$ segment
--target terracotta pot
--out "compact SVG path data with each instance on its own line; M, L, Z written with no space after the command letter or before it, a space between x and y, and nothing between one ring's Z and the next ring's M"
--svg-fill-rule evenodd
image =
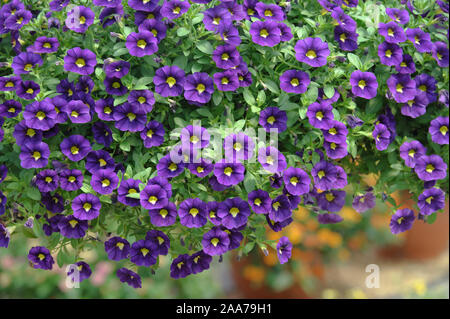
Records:
M399 246L391 247L381 250L381 255L385 257L398 258L403 258L419 260L431 259L440 255L448 247L449 239L449 202L447 201L443 212L438 212L436 220L433 224L429 224L420 220L415 221L412 228L405 233L404 242ZM408 191L403 191L392 196L398 204L403 204L399 209L409 208L415 211L414 207L415 203Z

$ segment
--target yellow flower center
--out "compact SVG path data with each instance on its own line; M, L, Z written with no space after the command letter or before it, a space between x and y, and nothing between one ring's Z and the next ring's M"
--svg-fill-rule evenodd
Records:
M131 121L135 120L136 119L136 115L135 114L130 112L130 113L127 114L128 119Z
M198 143L200 139L195 135L192 135L190 138L190 142L194 144Z
M105 114L111 114L112 113L112 109L110 107L106 106L103 111Z
M362 89L364 89L366 86L366 82L364 80L360 80L358 83L358 86Z
M226 167L224 170L224 174L228 176L232 176L231 175L233 171L234 170L230 167Z
M316 112L316 117L318 120L322 120L324 116L322 112L320 111L318 112Z
M137 190L133 188L131 188L128 190L128 194L133 194L137 193Z
M270 166L271 165L275 162L274 161L273 157L269 155L269 156L266 157L266 164L267 162Z
M47 42L43 44L43 47L48 49L52 47L50 43Z
M77 221L73 219L69 221L70 226L73 228L75 228L77 226L78 222L79 221Z
M290 82L290 84L294 87L298 86L299 84L299 80L296 78L292 78Z
M312 60L313 59L317 57L317 55L315 51L313 50L308 50L306 53L306 57L307 57Z
M100 159L98 160L100 167L101 167L105 166L107 163L104 159Z
M41 261L45 259L45 255L41 253L39 254L38 255L39 260L41 260Z
M224 84L228 84L229 82L228 78L224 77L221 79L221 83Z
M346 34L344 33L342 33L339 38L341 42L345 43L345 42L347 38Z
M180 7L176 7L172 10L173 14L179 14L181 10L181 8Z
M35 130L30 128L28 128L26 134L27 136L32 137L35 135Z
M79 113L74 110L74 111L71 112L71 116L75 118L77 118L79 115Z
M328 131L328 133L332 135L336 135L337 133L337 132L336 128L332 127L334 128L330 128Z
M140 250L143 256L145 257L149 252L150 251L146 248L141 248L141 250Z
M392 56L392 51L390 50L386 50L385 52L385 56L389 58Z
M421 85L420 84L419 89L424 92L428 90L427 89L426 85Z
M212 238L211 240L211 244L215 247L218 245L219 241L219 239L217 238Z
M254 203L256 206L260 206L262 202L260 198L256 198L254 201Z
M274 116L271 116L267 118L267 123L269 123L270 125L274 125L273 124L275 121L276 120Z
M7 83L6 81L5 87L14 87L14 83L10 81L8 81Z
M76 181L76 177L74 176L69 176L68 179L69 182L72 183Z
M280 202L276 201L278 202L273 203L272 206L275 210L275 211L279 211L278 210L281 205Z
M83 16L81 16L79 20L80 20L80 24L85 24L86 22L86 18Z
M234 142L233 148L234 150L239 151L242 149L242 144L238 142L236 142L235 144Z
M45 178L45 182L50 183L53 181L52 177L48 176Z
M72 151L70 152L74 155L77 155L79 152L79 148L76 146L72 146L70 150Z
M24 70L27 71L31 71L32 67L33 67L32 64L27 64L24 66Z
M196 170L199 174L200 173L204 172L204 168L200 166L198 166Z
M200 83L201 84L198 84L196 88L198 92L199 94L200 92L200 94L204 92L206 88L204 84Z
M412 150L409 150L408 155L409 157L414 158L416 151L414 149L410 149Z
M296 186L298 182L298 178L294 176L295 177L291 177L290 179L290 183L295 186Z
M164 218L168 215L168 211L165 209L161 209L159 212L160 215Z
M148 200L149 203L154 204L158 201L158 198L155 196L150 196Z
M336 149L336 145L333 141L330 145L330 147L333 151L334 150Z
M401 62L400 66L403 67L407 67L407 64L405 62Z
M76 65L80 68L86 65L86 63L84 59L82 58L78 58L75 62Z
M166 80L166 82L169 86L171 88L176 84L176 80L175 78L170 76L170 78L169 76Z
M425 201L429 204L431 205L431 201L434 199L433 196L429 196L428 199L427 197Z
M146 102L146 98L142 96L141 96L137 99L140 104L142 104Z
M124 247L124 243L120 242L119 241L116 245L116 247L118 247L121 251Z
M223 53L221 56L222 60L227 61L228 61L229 57L230 56L226 53Z
M322 170L320 170L317 175L318 175L319 179L321 179L325 176L325 172Z
M41 157L41 156L40 152L36 151L34 153L33 151L32 157L36 160L40 159Z
M103 181L102 179L102 187L106 187L110 185L110 181L108 179L104 179Z
M444 136L446 135L448 131L448 127L444 125L445 126L441 126L439 131L440 131L443 136Z
M390 28L388 30L388 36L393 37L394 35L394 30Z
M429 173L432 173L435 169L435 168L432 164L428 164L426 167L426 171Z
M89 203L84 203L83 205L83 209L87 212L89 212L92 207L93 206Z
M170 171L175 171L177 169L177 165L175 163L171 163L168 168L169 168Z
M397 83L396 90L398 93L403 93L403 89L404 87L403 85L399 83L398 85Z
M269 36L269 34L267 30L265 29L261 29L260 32L260 36L264 38L267 38L265 37Z
M26 91L26 93L31 94L35 93L34 92L34 90L32 88L28 88Z
M148 136L146 137L152 138L152 137L154 133L150 128L149 130L148 130L146 135Z
M331 193L327 193L325 196L327 201L330 202L334 200L335 198L335 196Z
M117 89L121 87L121 84L118 82L113 82L112 85L113 88Z
M196 208L192 208L189 210L189 214L191 214L194 218L199 212L200 211Z
M145 40L142 39L137 41L137 46L142 49L144 49L146 47L147 43Z
M232 207L229 212L230 212L230 214L234 217L236 217L239 212L240 212L238 208L236 207Z
M216 17L214 18L212 23L216 25L219 25L221 18L220 17Z
M36 118L40 119L38 120L43 120L46 116L44 112L40 111L36 113Z

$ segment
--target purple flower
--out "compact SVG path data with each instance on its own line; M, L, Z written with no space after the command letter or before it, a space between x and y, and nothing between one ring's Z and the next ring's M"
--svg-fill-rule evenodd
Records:
M268 147L263 147L258 150L258 161L266 171L273 173L280 172L286 169L287 165L286 159L284 155L277 149L274 147L270 146Z
M433 46L430 35L421 29L419 28L414 28L406 30L406 35L408 40L412 42L417 51L421 53L430 52L432 51Z
M439 41L433 43L432 50L432 55L435 59L437 62L438 66L442 67L444 68L449 66L449 50L447 46L448 45L443 42Z
M429 104L429 101L425 93L422 92L418 90L416 90L416 94L414 98L408 101L404 104L402 105L401 112L402 115L408 116L412 118L416 118L421 116L425 114L426 112L427 105Z
M281 34L280 29L277 22L270 20L264 21L255 21L251 24L250 29L250 33L253 42L259 45L273 47L278 44L281 40Z
M227 9L227 8L220 6L216 6L203 11L202 14L204 15L203 22L204 25L206 30L211 31L217 31L219 26L225 23L232 21L232 18L230 13Z
M286 219L280 222L276 222L270 219L268 214L266 214L265 217L266 217L266 221L269 227L275 232L279 232L281 231L287 226L293 222L293 219L291 218Z
M240 64L240 54L234 46L227 44L217 46L212 55L213 60L218 68L224 69L228 69L236 67Z
M128 98L128 103L133 104L137 107L141 109L145 113L151 112L155 103L155 101L154 96L152 92L148 90L132 90L129 95Z
M92 131L94 139L97 143L102 144L106 147L109 147L111 144L113 139L112 136L112 132L110 128L105 123L101 122L95 122L92 127Z
M335 188L335 184L337 177L337 169L332 163L322 160L321 160L312 168L311 173L315 186L319 188L324 191L329 189Z
M207 214L208 218L213 225L217 226L221 225L221 218L218 217L217 214L219 203L215 201L212 201L207 203Z
M267 214L270 212L271 208L272 201L269 195L266 191L257 189L259 190L257 190L251 191L248 195L248 202L250 205L253 211L258 214Z
M202 72L196 72L190 75L185 78L184 87L184 96L186 100L203 104L209 102L214 91L213 81L210 76L206 73Z
M428 103L432 103L436 101L437 100L436 85L437 82L435 78L427 74L423 73L415 77L414 80L416 84L417 93L421 93L423 92L426 96L428 100Z
M424 155L426 155L426 148L418 141L412 141L410 142L405 142L401 145L399 149L400 153L400 157L405 161L405 165L409 167L414 168L415 167L415 163L417 159Z
M188 11L190 7L189 1L171 0L169 1L165 1L162 6L161 11L160 11L162 16L167 18L171 20L175 19L179 17Z
M343 219L341 216L334 213L322 213L324 214L319 214L317 217L319 224L333 224L341 222Z
M341 143L345 142L348 134L348 130L344 124L338 121L333 120L332 122L331 120L331 126L330 128L326 130L322 130L323 136L324 136L324 140L328 142Z
M158 43L163 39L166 37L166 32L167 28L165 24L160 20L154 19L147 19L139 25L138 30L139 32L143 31L147 31L152 33L156 38L158 42Z
M169 203L165 206L159 209L153 209L149 210L149 214L151 223L155 226L160 227L164 227L173 225L176 221L177 213L177 209L175 204L171 202L167 202Z
M48 192L55 191L58 187L58 176L55 170L48 169L40 172L36 175L36 185L38 188L40 192L45 193L43 192Z
M308 87L310 83L310 79L308 73L302 71L294 70L287 70L279 77L280 83L280 88L284 91L288 93L292 93L301 94L306 92Z
M152 240L138 240L131 245L130 252L130 261L138 266L146 266L148 267L153 265L156 263L158 255L158 248L156 242Z
M279 23L278 26L280 30L281 35L280 37L281 41L286 42L290 41L293 37L293 35L291 29L291 28L284 23Z
M29 127L25 124L25 120L23 120L16 124L16 125L14 129L13 136L16 140L16 143L20 146L24 145L25 144L30 144L40 142L42 141L42 135L43 137L42 131L33 129Z
M173 65L175 66L165 66L161 68L156 70L155 75L153 79L155 86L155 92L159 94L164 97L174 96L178 96L182 94L185 78L185 72L180 67Z
M147 209L159 209L167 205L168 201L167 192L162 188L158 185L147 185L140 193L140 200L141 206Z
M416 85L415 81L410 78L409 74L394 74L387 80L387 84L396 102L401 103L405 103L415 98L416 92Z
M109 97L105 99L100 99L95 102L95 111L100 119L104 121L114 121L113 114L114 103L114 99L111 97Z
M245 13L242 5L238 4L237 2L231 1L224 1L217 7L223 7L227 9L230 14L233 21L239 21L245 19L246 14ZM220 28L220 25L224 25L226 23L218 24Z
M181 130L180 137L183 146L188 147L191 149L197 149L206 147L209 145L210 135L208 131L204 128L200 126L189 125Z
M308 106L307 114L310 124L314 127L319 129L323 129L327 130L331 128L331 124L334 117L332 110L333 109L332 104L315 102Z
M20 76L11 76L7 77L0 77L0 91L15 91L21 80Z
M397 44L393 43L384 42L379 45L378 50L378 55L382 64L389 66L395 66L400 65L403 59L403 51Z
M60 148L63 154L67 156L71 161L77 162L84 158L92 149L90 144L87 139L80 135L73 135L65 139L60 143Z
M432 141L435 143L443 145L445 144L449 144L449 116L445 117L439 116L430 122L429 132L431 136Z
M390 227L392 234L398 234L406 231L410 229L415 221L415 217L414 213L415 212L410 209L406 208L406 209L397 210L395 214L391 216Z
M313 67L318 67L323 66L327 64L327 58L330 53L327 43L322 41L320 38L307 38L303 40L298 40L294 48L296 53L295 57L298 61L303 62Z
M270 132L271 129L276 129L280 133L287 129L287 116L286 112L276 107L267 107L260 112L259 123L267 131L265 132Z
M241 160L247 160L253 157L254 150L255 144L252 138L246 135L242 131L237 134L231 134L227 136L224 140L224 145L223 145L225 153L225 157L228 161L235 162Z
M7 166L2 164L1 166L0 164L0 183L2 183L5 179L6 178L8 173L8 169Z
M281 7L275 4L268 4L261 2L257 2L254 8L255 8L260 18L263 19L278 21L282 21L286 19L285 13L283 11Z
M126 268L121 268L119 269L118 269L116 274L120 281L126 283L130 286L134 288L141 288L142 286L141 280L140 276L136 273ZM138 0L132 0L129 2L134 1L140 1Z
M106 74L106 76L111 78L112 77L121 78L128 74L130 67L130 62L120 60L107 63L105 59L104 68L104 70Z
M338 143L334 142L324 141L323 146L325 148L327 156L332 159L340 159L348 155L348 146L346 142L347 141L345 141Z
M116 128L122 131L126 131L135 132L142 131L145 127L147 118L146 113L135 104L132 104L127 102L117 106L114 110L113 117L116 122L115 125Z
M196 274L201 272L210 268L210 264L212 260L212 257L204 252L203 250L202 250L190 256L188 263L190 264L191 268L192 274Z
M235 185L243 181L244 177L245 169L244 165L238 162L229 162L223 158L222 160L214 165L214 174L217 178L218 182L223 185L228 186Z
M28 254L28 260L32 263L33 267L33 268L38 269L51 270L53 266L54 262L54 260L50 253L50 251L45 247L40 246L36 246L31 248Z
M206 204L201 200L197 198L192 199L187 199L181 203L178 212L180 219L180 223L185 226L189 228L196 228L203 227L207 222L207 209Z
M41 36L36 39L33 45L27 48L27 51L34 53L40 54L45 53L52 53L57 51L59 47L59 43L57 38L48 38L44 36Z
M269 213L269 218L274 221L277 222L281 222L292 217L292 211L291 206L289 200L286 195L280 195L273 199L271 205L271 209Z
M186 254L182 254L173 260L173 261L170 267L170 276L175 279L184 278L192 273L190 261L190 256Z
M67 13L67 17L65 21L65 24L69 29L78 33L85 33L89 27L89 26L93 24L95 17L95 13L88 7L82 6L78 6L73 8Z
M36 168L42 168L47 166L50 153L49 147L46 143L40 142L30 143L24 144L21 148L21 152L19 156L21 161L20 165L25 169Z
M0 216L4 214L6 210L6 206L7 198L0 190ZM0 222L0 226L4 226L1 224Z
M336 89L334 89L334 93L332 97L330 98L329 98L326 96L323 88L319 88L318 93L317 102L322 103L332 104L338 101L340 94L338 90Z
M283 172L283 179L287 190L290 194L295 196L302 195L309 192L310 188L311 181L309 175L303 170L300 168L290 167Z
M348 15L344 12L342 8L338 7L337 7L332 10L331 15L332 18L337 21L338 24L344 29L348 31L355 31L357 26L356 22Z
M69 49L66 54L64 58L64 69L67 71L77 73L83 75L88 75L93 73L94 69L97 64L96 55L88 49L82 49L78 47L74 47L76 48Z
M106 195L110 194L116 189L118 185L119 179L115 172L110 169L101 169L93 173L91 180L91 185L94 190L100 194Z
M357 96L367 99L373 99L377 94L378 83L376 77L373 73L369 72L364 72L357 70L351 74L350 83L352 87L352 93Z
M25 107L23 114L26 125L30 128L45 131L50 129L56 124L55 119L57 115L54 107L47 99L42 101L35 101Z
M150 121L145 127L140 134L141 139L144 141L144 145L146 148L150 148L156 146L160 146L164 141L164 137L165 131L162 124L156 121Z
M400 64L395 66L397 72L401 73L402 74L410 74L415 73L416 69L415 64L412 57L411 56L407 54L403 54L403 59L401 63Z
M375 207L376 203L376 198L372 192L368 192L362 195L356 196L355 196L352 203L352 207L359 213L362 213L366 211Z
M90 267L86 262L80 261L76 263L71 266L76 266L77 270L73 269L75 268L69 268L71 269L67 272L67 276L71 278L72 282L76 282L74 281L80 282L90 277L92 273L92 271Z
M142 57L144 56L151 55L158 51L158 42L156 38L152 32L146 31L140 31L139 33L131 32L127 37L126 42L126 46L129 51L130 55L138 57Z
M81 188L83 183L83 175L81 171L76 169L66 169L59 173L59 177L58 179L61 189L68 191L73 191L77 190Z
M157 246L157 253L160 255L167 255L170 248L170 240L168 236L163 232L159 230L151 230L146 233L145 241L146 240L150 240L155 242Z
M99 216L101 205L99 198L91 194L86 194L84 193L79 195L72 200L72 209L74 213L74 217L80 220L91 220L96 218Z
M339 212L345 204L345 198L346 192L344 191L335 190L331 190L329 191L325 191L318 194L317 199L317 203L320 209L331 212Z
M18 97L28 100L31 100L35 98L37 94L39 94L40 90L40 86L36 83L33 81L23 81L22 82L21 81L17 87L16 92L16 93Z
M59 230L62 235L67 238L80 238L84 237L88 228L88 221L86 220L80 220L73 216L74 215L68 215L70 216L65 216L59 220L58 225Z
M240 38L238 29L231 22L225 23L227 22L218 25L217 31L224 42L229 45L233 47L238 47L241 43L241 38Z
M188 168L192 174L193 174L201 178L202 178L208 175L213 171L214 167L214 166L211 161L206 159L200 158L198 163L192 163L188 164Z
M26 10L18 10L13 14L8 17L5 18L4 23L5 27L10 30L15 31L20 30L24 25L28 24L32 17L32 13L30 11Z
M447 165L439 155L433 155L435 154L429 156L425 155L421 156L417 160L414 168L415 172L420 179L426 181L430 181L444 179L447 175L446 171L447 169Z
M128 241L126 239L119 237L116 236L111 238L104 243L105 251L107 254L109 259L112 260L117 261L121 260L126 259L128 258L130 249L130 245Z
M216 85L218 90L221 91L236 91L239 87L239 81L237 72L234 70L227 70L223 72L218 72L214 74L214 82Z
M118 201L125 205L133 207L135 207L140 205L140 200L137 198L133 198L126 195L135 194L136 194L140 192L139 186L142 182L140 180L130 179L125 179L127 180L122 180L122 181L118 189L118 198L117 196Z
M228 234L224 231L223 231L218 227L214 227L203 235L202 244L203 251L210 256L221 255L227 252L229 247L230 241Z
M221 217L222 225L228 229L236 229L246 224L248 218L251 213L250 208L247 202L238 197L228 198L219 204L217 214L220 219Z
M419 195L417 204L420 210L419 214L426 215L430 215L435 212L444 208L445 206L445 193L440 189L432 187L424 190L422 194Z
M292 249L293 245L292 244L286 236L282 236L284 237L281 237L277 244L276 249L278 258L280 262L280 264L283 264L287 262L290 258L292 253Z
M387 127L383 124L377 124L374 129L372 133L372 135L375 140L376 146L376 148L380 151L386 150L390 143L390 140L391 134Z
M10 235L8 230L6 227L5 228L1 222L0 224L0 247L8 248L9 243L10 239Z
M408 11L404 9L392 8L386 8L386 14L393 20L398 23L403 24L407 24L409 21L409 15Z
M406 41L406 36L404 30L399 25L392 21L389 22L385 24L383 23L379 23L379 29L378 27L379 34L383 36L384 37L386 42L391 43L400 43Z
M122 84L122 82L120 78L111 77L113 78L106 77L104 81L105 90L108 94L121 96L126 94L128 92L128 88Z
M106 169L113 170L115 167L114 159L109 155L109 153L103 150L99 150L95 151L92 151L87 155L86 159L86 163L85 167L91 174L95 174L98 170Z
M158 2L159 1L153 0L129 0L128 3L128 4L132 9L141 11L150 12L157 6Z
M160 159L156 167L158 172L158 176L169 178L175 177L181 174L184 170L185 165L183 162L179 161L176 162L172 161L172 157L171 154L167 154Z
M346 51L353 51L357 49L358 47L358 34L354 31L347 30L341 26L337 26L334 30L334 38L336 42L338 42L340 49Z
M65 112L72 123L87 123L91 121L91 116L89 107L83 102L80 100L73 100L69 102L62 108L63 113L64 112Z

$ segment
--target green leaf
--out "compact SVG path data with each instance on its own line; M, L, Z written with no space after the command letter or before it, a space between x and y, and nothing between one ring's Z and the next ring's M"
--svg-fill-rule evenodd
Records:
M243 94L244 98L247 104L252 105L250 106L256 105L256 101L252 94L248 88L244 88Z
M177 35L181 37L182 37L189 34L190 32L189 30L183 27L179 28L177 31Z
M183 55L179 55L173 62L173 64L181 68L181 69L185 69L187 65L187 57Z
M256 183L255 177L250 173L247 173L244 180L244 184L245 190L249 193L255 189Z
M328 98L332 98L335 92L335 91L334 87L327 85L324 88L324 92L326 97Z
M264 80L264 83L267 87L272 93L279 94L279 88L277 84L274 81L270 80Z
M361 61L359 57L356 55L352 53L348 53L347 56L351 64L355 66L358 70L362 70L363 72L363 66Z
M26 193L28 197L34 200L39 201L41 198L41 194L37 188L28 188Z
M255 246L255 242L253 241L251 242L249 242L245 245L243 249L243 253L246 255L252 251Z
M209 42L205 40L206 41L202 41L197 44L197 48L202 52L209 55L212 54L212 53L214 50L212 46Z

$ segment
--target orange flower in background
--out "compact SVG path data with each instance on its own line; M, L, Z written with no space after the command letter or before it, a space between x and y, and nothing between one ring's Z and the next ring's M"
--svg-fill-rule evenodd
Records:
M275 250L271 249L270 248L269 253L267 256L263 254L263 260L264 264L270 267L272 267L278 264L278 258Z
M376 214L372 214L370 221L371 225L377 229L384 229L382 228L388 229L391 217L389 214L385 214L377 213Z
M315 219L309 219L306 223L305 225L306 229L311 230L309 231L314 231L318 228L319 224L317 220Z
M309 248L314 248L320 246L321 243L320 242L319 238L314 234L308 234L305 238L303 242L304 245Z
M323 228L318 231L317 235L319 240L322 244L327 245L333 248L335 248L341 245L342 243L342 236L338 233L332 231L326 228Z
M350 253L347 249L343 249L338 252L338 256L339 260L344 261L348 260L350 257Z
M360 222L362 218L361 214L357 213L353 208L348 206L344 206L341 210L341 216L343 217L344 221L349 221L355 223Z
M289 239L292 244L295 245L300 243L302 239L304 230L304 226L298 223L293 223L288 227L286 229L286 235Z
M295 219L299 221L304 221L308 219L310 215L310 214L309 210L305 208L300 206L298 209L293 212L294 218Z
M265 277L265 270L261 267L256 266L252 265L249 265L244 267L243 274L244 278L245 278L251 282L261 284L263 281Z
M353 237L348 240L348 247L352 250L360 250L366 242L367 240L366 236L363 232L359 232Z

